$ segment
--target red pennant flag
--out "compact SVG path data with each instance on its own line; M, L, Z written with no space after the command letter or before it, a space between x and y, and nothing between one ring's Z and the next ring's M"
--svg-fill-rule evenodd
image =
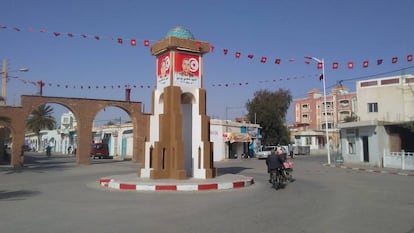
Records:
M305 64L310 64L310 62L309 61L305 61Z
M267 57L261 57L261 63L266 63L267 59Z
M383 61L383 59L378 59L377 61L377 65L381 65Z
M144 46L147 47L151 44L150 43L149 40L144 40Z
M352 62L348 62L348 69L353 69L354 65L354 63Z
M130 41L131 46L136 46L137 42L136 43L136 39L131 39L131 43Z
M323 67L323 63L322 62L318 62L317 65L317 69L322 69Z
M61 34L59 32L55 32L53 33L55 36L59 36Z
M46 31L46 29L41 29L40 32L45 33Z
M85 34L80 35L84 38L87 38L87 35Z
M333 65L333 69L338 69L339 65L338 62L334 62Z
M294 58L290 58L289 61L290 62L295 62L295 59Z
M118 38L117 40L119 44L123 44L123 39L122 38Z
M100 40L100 37L99 36L95 36L93 37L97 40Z
M210 51L213 52L214 52L215 46L211 45L210 46Z
M369 63L368 61L363 61L363 68L367 68L368 67Z
M12 28L15 30L19 32L20 30L21 29L14 27L16 28Z
M239 59L241 55L241 53L240 52L236 52L235 55L236 58Z
M275 59L275 64L280 64L281 63L281 59Z
M319 77L319 79L320 81L324 79L324 77L322 73Z
M393 57L392 59L392 63L397 63L398 59L397 57Z
M71 37L72 39L73 35L72 33L68 33L68 35L67 33L68 37Z
M7 26L3 25L1 25L0 28L3 29L7 29Z
M413 61L413 55L409 54L411 55L407 55L407 61L409 62Z
M32 29L30 26L28 29L27 27L27 31L30 31L31 33Z
M228 49L224 49L223 51L224 55L227 55L228 53Z
M248 54L248 56L246 56L250 59L253 59L254 55L252 54Z

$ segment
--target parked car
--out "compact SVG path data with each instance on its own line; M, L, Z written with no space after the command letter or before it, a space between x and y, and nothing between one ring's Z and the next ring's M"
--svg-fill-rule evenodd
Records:
M90 156L93 158L94 158L98 157L99 159L104 158L112 158L112 156L109 156L109 153L108 144L104 143L93 143L91 147L91 152Z
M270 154L272 149L276 150L277 148L277 146L264 146L261 151L256 152L255 157L257 157L259 159L266 159Z
M257 152L256 152L255 156L259 159L266 159L270 154L272 149L274 149L276 151L280 149L285 153L288 154L288 146L264 146L261 151Z

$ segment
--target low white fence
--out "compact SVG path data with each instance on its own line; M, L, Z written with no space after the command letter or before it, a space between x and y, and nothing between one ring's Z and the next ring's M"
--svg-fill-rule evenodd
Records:
M386 152L385 150L384 155L384 161L383 165L384 167L400 169L405 170L414 170L414 152L407 152L403 151L399 152Z

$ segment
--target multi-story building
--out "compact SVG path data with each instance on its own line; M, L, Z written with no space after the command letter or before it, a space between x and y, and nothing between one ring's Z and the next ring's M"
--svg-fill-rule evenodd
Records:
M412 142L414 126L414 75L402 75L396 76L358 81L356 84L356 91L358 102L358 107L355 112L357 116L357 121L340 124L341 132L342 155L345 161L368 163L379 166L384 166L388 159L387 155L404 151L414 151L414 145ZM413 158L411 156L406 158ZM401 159L399 163L401 166Z
M326 111L325 113L324 96L319 90L315 89L310 90L306 98L296 99L293 101L294 105L294 121L295 129L291 131L293 136L295 136L295 144L301 146L310 146L311 150L316 150L325 148L326 142L326 137L325 130L327 125L328 129L330 143L333 148L338 148L339 144L339 135L338 124L345 121L347 117L353 116L356 106L356 93L352 92L349 92L348 88L340 84L334 87L328 95L326 95Z

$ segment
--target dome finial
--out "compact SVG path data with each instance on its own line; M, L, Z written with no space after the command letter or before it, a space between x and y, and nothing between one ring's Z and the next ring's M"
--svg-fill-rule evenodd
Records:
M195 40L195 38L191 31L181 26L178 26L174 28L170 30L169 30L165 37L166 38L171 37L175 37L183 39L190 39Z

